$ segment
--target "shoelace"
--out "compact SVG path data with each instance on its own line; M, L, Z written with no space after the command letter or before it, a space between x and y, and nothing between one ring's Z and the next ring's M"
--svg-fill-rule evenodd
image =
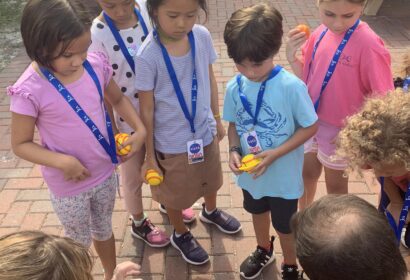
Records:
M148 234L152 233L153 234L157 235L161 233L159 232L158 227L157 229L147 217L145 223L144 221L144 226L146 226L151 230Z
M251 253L250 257L250 261L254 262L255 263L259 261L263 258L264 263L259 263L263 266L267 263L270 258L268 254L267 254L262 250L259 248L257 248L256 252Z

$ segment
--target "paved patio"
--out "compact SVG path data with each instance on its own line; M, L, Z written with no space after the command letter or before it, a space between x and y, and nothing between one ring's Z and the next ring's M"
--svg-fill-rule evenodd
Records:
M143 274L140 278L158 280L195 280L220 280L240 279L238 271L240 263L256 246L250 216L242 208L242 195L240 190L233 182L227 163L227 138L221 142L221 156L223 161L224 183L218 197L218 206L233 214L242 222L243 230L237 236L225 236L214 228L197 221L191 226L191 230L211 256L211 261L206 265L199 267L187 265L172 246L165 249L154 249L147 246L142 242L131 237L129 230L129 220L121 199L117 198L113 218L114 232L116 239L118 261L131 260L141 263ZM10 148L10 124L9 99L5 94L5 87L13 83L30 62L22 49L20 53L0 75L0 235L20 230L36 229L55 234L62 234L62 229L49 201L49 195L38 166L15 157ZM206 25L212 33L219 58L214 67L220 94L220 103L223 104L223 94L226 82L236 73L233 62L228 58L222 36L226 20L234 10L260 1L240 0L227 1L219 0L209 0L209 19ZM406 47L410 47L410 18L392 16L395 9L407 9L400 6L401 0L394 0L382 6L378 16L364 18L385 41L392 54L394 72L400 65L401 56ZM281 12L284 17L285 32L300 23L307 23L313 28L319 24L315 0L278 0L272 1ZM376 205L378 187L368 173L364 179L351 177L349 190ZM155 223L165 228L169 234L172 230L167 217L159 213L157 204L151 200L148 186L143 186L144 207L146 212ZM275 243L277 259L276 264L266 269L259 279L280 279L278 269L282 260L279 243ZM283 47L277 57L276 62L289 69ZM94 271L95 279L103 279L101 265L97 259ZM323 179L319 185L318 197L325 194ZM199 209L200 201L194 207Z

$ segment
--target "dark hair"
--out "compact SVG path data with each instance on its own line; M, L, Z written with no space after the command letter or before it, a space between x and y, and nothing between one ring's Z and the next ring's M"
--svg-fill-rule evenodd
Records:
M157 21L155 15L154 15L156 10L162 5L165 0L147 0L146 4L148 13L152 24L155 27L157 27ZM197 1L202 10L205 12L205 20L207 20L208 16L208 8L206 0L194 0Z
M63 54L72 41L80 36L85 32L89 30L92 23L92 18L83 0L29 0L24 8L21 21L21 34L26 51L29 57L40 65L52 69L51 62L56 58ZM62 44L61 50L57 56L55 53L60 44Z
M297 256L301 265L310 280L402 280L406 279L407 269L399 250L396 238L386 219L382 213L378 212L376 208L364 200L354 195L329 195L320 199L307 208L292 216L291 225L295 238Z
M234 12L226 24L224 32L224 40L227 47L229 57L233 59L236 63L240 63L245 59L255 62L261 62L275 55L279 50L281 46L283 33L282 22L282 16L279 11L269 4L262 3L239 9Z

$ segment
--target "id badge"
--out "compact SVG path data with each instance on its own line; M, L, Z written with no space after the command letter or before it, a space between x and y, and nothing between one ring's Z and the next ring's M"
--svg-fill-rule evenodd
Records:
M187 145L188 163L191 164L199 163L204 161L204 154L203 145L203 141L202 139L198 139L196 140L189 141L188 140Z
M259 153L263 151L258 138L257 134L255 130L252 130L248 132L243 134L244 139L248 149L249 153L255 154Z

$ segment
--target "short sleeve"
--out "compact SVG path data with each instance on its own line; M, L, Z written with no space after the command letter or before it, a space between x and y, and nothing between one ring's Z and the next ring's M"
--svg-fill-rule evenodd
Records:
M223 119L226 121L231 122L235 122L236 120L236 109L235 111L236 106L236 102L234 99L234 94L236 91L235 85L236 81L234 77L227 85L226 92L224 99L223 114Z
M365 54L361 55L360 69L361 77L366 93L370 95L385 95L389 91L394 89L394 86L391 68L391 57L387 49L385 48L381 39L377 39L380 41L374 43L368 48L365 49Z
M88 50L90 52L101 52L105 54L108 58L108 54L105 47L103 43L98 37L95 33L92 32L91 35L91 40L92 42Z
M154 59L151 59L150 62L144 57L144 53L140 53L135 59L135 65L137 65L136 69L135 70L135 88L139 91L150 91L154 89L155 87L156 76L157 76L155 64Z
M39 111L39 105L32 94L27 91L19 86L8 86L7 89L7 93L10 97L10 111L18 114L31 116L32 117L37 118Z
M307 88L305 84L301 81L297 80L290 90L289 95L290 99L290 104L292 109L292 113L296 123L301 127L305 128L311 126L316 122L318 118L315 112L313 104L309 96Z
M113 70L109 62L108 57L104 52L95 52L94 54L96 55L102 64L103 76L104 83L104 87L107 87L110 81L111 81Z
M209 58L210 64L214 64L218 57L218 56L214 47L213 42L211 35L207 29L208 33L208 37L207 35L208 41L208 48L207 48L209 51Z

